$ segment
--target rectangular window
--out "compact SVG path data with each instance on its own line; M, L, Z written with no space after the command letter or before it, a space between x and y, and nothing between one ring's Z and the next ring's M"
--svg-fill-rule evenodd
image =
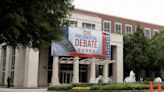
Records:
M137 26L135 26L134 32L138 31L137 30Z
M149 38L151 38L151 29L149 28L145 28L144 31L144 35Z
M153 29L153 36L157 34L158 32L159 34L159 30L155 29Z
M132 25L126 24L125 25L125 34L132 34Z
M69 26L73 27L77 27L77 24L78 22L74 20L70 20L68 19L67 18L66 23L68 23Z
M109 21L105 21L104 19L103 24L103 31L110 32L111 32L111 22Z
M95 30L95 24L83 22L82 24L82 28L90 29Z
M122 24L120 23L115 23L115 33L118 34L122 34Z

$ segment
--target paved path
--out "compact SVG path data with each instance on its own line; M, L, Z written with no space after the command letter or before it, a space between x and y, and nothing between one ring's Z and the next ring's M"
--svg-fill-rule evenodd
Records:
M47 92L47 89L46 88L34 89L21 89L7 88L0 88L0 92Z
M47 88L43 88L33 89L23 89L9 88L0 88L0 92L63 92L61 91L47 91ZM157 92L157 90L153 91L156 92ZM80 92L79 90L78 92ZM93 90L92 92L94 92ZM106 90L105 92L107 92ZM147 92L148 92L148 91L147 90ZM163 90L163 92L164 92L164 91Z

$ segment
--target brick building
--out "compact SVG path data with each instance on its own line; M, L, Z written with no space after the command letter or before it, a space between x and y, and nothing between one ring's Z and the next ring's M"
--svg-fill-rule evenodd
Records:
M56 44L55 42L50 48L44 48L37 51L29 48L25 48L21 46L14 48L10 46L6 46L5 44L0 44L0 84L7 84L7 77L10 76L12 80L12 85L19 87L31 87L46 86L51 83L53 84L66 83L94 83L98 80L96 78L100 75L102 75L104 79L104 82L108 82L109 76L113 82L123 82L123 35L126 34L135 32L135 29L138 23L144 30L144 35L150 38L156 33L154 32L159 32L159 30L164 29L164 26L157 25L143 22L134 20L127 19L109 15L87 11L85 10L76 9L71 12L71 16L65 20L70 23L70 29L71 34L67 35L69 39L69 43L64 43L67 47L63 47L63 43ZM81 48L79 47L72 49L68 44L73 44L72 40L77 40L72 37L79 37L84 38L78 45L80 44ZM103 39L107 42L106 34L110 34L109 42L110 48L104 48L108 45ZM74 50L76 53L70 54L70 50ZM86 40L88 45L84 45L84 40ZM93 44L91 45L90 40L94 40L92 42ZM110 58L106 57L108 53ZM88 48L85 47L88 46Z

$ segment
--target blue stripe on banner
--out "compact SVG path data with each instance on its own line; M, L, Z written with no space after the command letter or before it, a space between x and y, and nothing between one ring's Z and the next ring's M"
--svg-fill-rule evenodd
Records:
M110 33L107 32L106 35L106 58L111 59L111 52L110 39Z
M70 27L66 26L64 28L64 38L67 39L68 39L68 32L69 28Z

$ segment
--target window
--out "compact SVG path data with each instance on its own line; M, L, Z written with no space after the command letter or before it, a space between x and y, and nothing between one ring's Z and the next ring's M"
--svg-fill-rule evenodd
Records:
M134 32L138 31L137 30L137 26L135 26Z
M158 32L159 34L159 30L155 29L153 29L153 36L157 34Z
M121 34L122 32L122 24L120 23L115 23L115 33L117 34Z
M132 25L126 24L125 25L125 34L132 34Z
M144 35L149 38L151 38L151 29L149 28L145 28L144 31Z
M83 22L82 24L82 28L90 29L95 30L95 24Z
M103 24L103 31L110 32L111 32L111 22L109 21L105 21L104 19Z
M67 22L69 26L73 27L77 27L77 23L79 22L76 21L67 19L66 22Z

